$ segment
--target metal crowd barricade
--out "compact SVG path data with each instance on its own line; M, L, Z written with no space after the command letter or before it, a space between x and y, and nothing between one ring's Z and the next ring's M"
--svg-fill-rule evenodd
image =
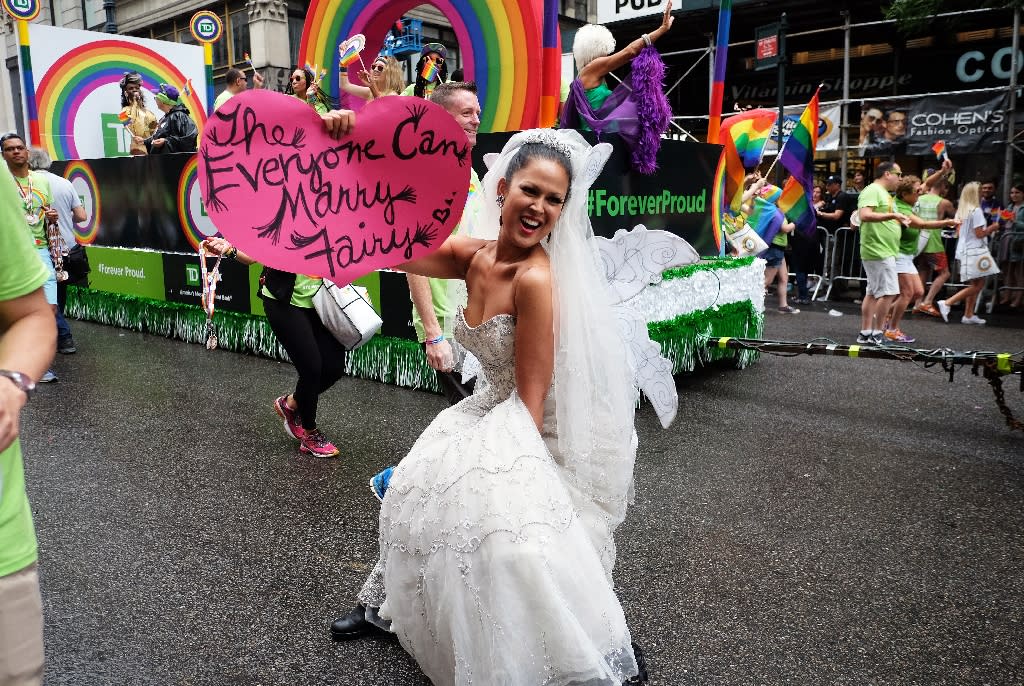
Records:
M1001 271L992 281L992 295L987 312L991 312L998 301L998 297L1005 292L1009 292L1010 297L1024 290L1024 233L1008 231L1002 231L992 239L990 246L991 251ZM1018 285L1005 285L1008 281ZM1012 261L1015 256L1017 261Z
M823 300L830 300L833 289L839 282L854 283L866 283L866 277L860 260L859 232L849 227L839 227L831 238L831 256L828 269L828 286Z
M831 242L832 238L828 231L822 227L817 227L814 237L815 242L821 247L821 253L816 262L816 270L807 272L808 279L815 278L815 285L811 292L811 301L817 300L818 296L829 276ZM792 270L792 266L788 260L786 265L790 267L789 278L790 283L795 284L796 272Z

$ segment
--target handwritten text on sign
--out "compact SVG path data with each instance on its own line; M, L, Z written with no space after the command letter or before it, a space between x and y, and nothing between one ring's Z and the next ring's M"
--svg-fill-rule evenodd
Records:
M443 108L418 98L393 96L374 100L359 113L352 133L337 140L328 137L319 115L299 99L260 89L235 95L211 116L205 129L199 155L199 177L206 209L217 228L235 245L261 263L284 271L322 276L343 284L382 267L387 268L435 251L459 222L468 191L471 160L466 134Z

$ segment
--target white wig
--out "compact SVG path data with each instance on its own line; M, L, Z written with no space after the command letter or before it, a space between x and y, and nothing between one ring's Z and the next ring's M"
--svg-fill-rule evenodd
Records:
M614 51L616 43L614 38L609 29L602 25L588 24L582 27L576 32L573 42L573 53L577 70L581 70L594 59L609 55Z

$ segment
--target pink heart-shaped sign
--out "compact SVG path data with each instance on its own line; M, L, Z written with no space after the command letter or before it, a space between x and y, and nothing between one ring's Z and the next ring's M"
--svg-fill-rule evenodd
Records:
M432 253L447 239L460 219L468 191L471 165L470 149L465 133L443 108L420 98L393 96L372 101L358 114L353 131L337 140L329 136L319 115L297 98L259 89L236 94L207 120L199 155L199 177L205 209L220 232L241 250L264 265L289 272L321 276L343 284L375 270L390 267Z

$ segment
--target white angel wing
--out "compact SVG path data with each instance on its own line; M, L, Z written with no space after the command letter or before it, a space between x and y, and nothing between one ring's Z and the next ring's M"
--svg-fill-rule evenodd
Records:
M619 326L623 333L635 372L635 382L650 401L663 427L667 429L674 419L677 411L678 397L674 380L672 376L672 363L661 355L660 346L649 338L646 320L635 310L627 305L621 303L614 308Z
M596 237L606 276L614 293L618 296L619 302L624 302L635 296L647 286L661 281L661 274L664 270L697 262L701 257L687 241L667 231L649 230L641 224L629 231L619 229L612 239Z

